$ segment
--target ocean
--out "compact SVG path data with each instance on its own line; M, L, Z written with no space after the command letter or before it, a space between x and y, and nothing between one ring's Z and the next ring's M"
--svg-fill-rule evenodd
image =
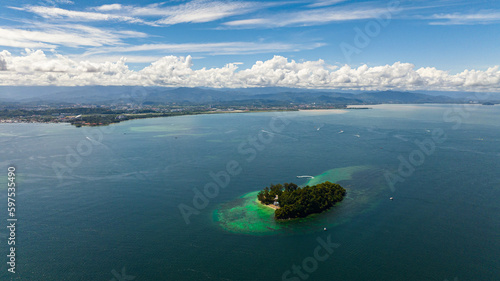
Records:
M0 124L0 218L5 226L0 228L1 280L295 280L384 280L433 280L437 281L500 280L500 106L426 104L422 105L375 105L368 109L216 114L133 120L104 127L76 128L67 124ZM257 205L253 199L256 192L273 183L293 182L303 186L326 180L335 181L348 189L347 197L329 211L300 220L279 222L272 220L272 211ZM9 272L7 189L8 167L15 167L16 194L15 273ZM310 174L314 179L296 178Z

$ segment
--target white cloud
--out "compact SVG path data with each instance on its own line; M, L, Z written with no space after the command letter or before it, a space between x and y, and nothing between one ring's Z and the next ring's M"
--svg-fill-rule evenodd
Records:
M236 20L224 23L224 25L229 26L245 27L246 26L261 26L270 25L270 21L269 19L261 18L256 18L252 19L248 19L240 20Z
M231 16L244 14L261 8L268 5L262 4L258 5L258 3L248 2L218 1L196 0L181 5L163 8L150 8L134 9L134 15L158 15L164 17L156 22L159 24L164 24L169 25L181 23L201 23L214 21Z
M172 25L182 23L204 23L214 21L231 16L240 15L268 7L272 6L281 5L280 3L264 3L236 1L202 0L193 0L188 2L176 5L165 6L164 3L158 3L145 6L137 6L117 4L110 4L89 8L90 11L83 11L69 10L56 7L36 6L10 7L10 8L34 13L48 19L61 19L75 21L117 21L150 25ZM151 21L147 21L139 17L155 17L158 19Z
M206 53L212 55L245 54L269 53L274 52L294 52L300 50L306 50L313 49L326 45L322 43L296 44L290 43L282 43L278 42L274 43L250 42L219 42L217 43L192 43L170 44L149 44L133 46L111 47L101 47L87 51L84 55L87 56L96 54L113 53L122 53L152 51L157 51L165 53Z
M0 38L0 46L4 46L20 48L42 48L49 49L56 48L60 45L70 47L81 47L85 46L94 47L100 47L106 45L122 45L122 38L139 37L146 37L147 35L143 33L134 31L118 31L108 30L81 25L59 24L61 25L42 24L38 24L33 30L29 30L6 27L0 27L0 34L3 34Z
M12 47L17 48L41 48L48 49L55 48L56 45L33 41L34 40L29 40L23 37L20 33L16 33L17 29L6 29L0 28L0 32L6 37L0 37L0 46ZM18 31L24 31L23 29Z
M500 22L500 11L484 11L479 13L469 14L461 14L457 13L453 14L436 14L430 17L430 19L437 20L442 20L440 21L434 21L429 23L432 25L458 25L481 24L491 24Z
M42 17L49 19L63 19L77 21L118 21L132 23L139 23L143 24L154 25L153 23L147 22L141 19L129 16L123 15L118 15L106 13L91 12L77 11L69 10L56 7L34 6L26 6L22 8L14 7L10 7L13 9L25 11L34 13Z
M11 54L5 51L3 51L0 56L0 71L6 71L7 69L7 62L5 57L6 57Z
M230 21L223 24L230 27L238 27L242 28L249 27L263 27L268 28L273 27L298 26L319 25L334 22L357 20L377 18L383 15L400 12L401 11L391 7L373 7L354 5L346 5L348 6L336 7L329 7L305 10L294 12L290 12L271 14L266 17L262 17L247 19Z
M125 56L121 55L109 54L107 55L86 56L84 55L69 55L68 57L73 60L80 61L84 60L95 63L100 63L112 61L118 61L124 57L126 57L126 63L140 63L142 64L147 63L149 64L162 58L162 55L127 55Z
M109 4L107 5L103 5L95 8L95 10L102 11L107 11L120 10L124 7L120 4Z
M281 1L262 2L223 0L192 0L176 5L165 5L165 2L141 6L116 4L108 4L89 8L85 11L68 10L56 7L34 6L14 7L10 8L34 13L48 19L75 21L115 21L144 24L153 26L172 25L184 23L205 23L219 20L234 16L242 16L273 7L288 5L295 2ZM268 11L264 16L228 21L222 25L229 27L265 27L269 28L286 26L319 25L333 22L376 18L381 15L394 12L391 5L386 6L365 4L351 4L339 6L334 5L348 0L319 0L306 5L300 10L281 12L274 12Z
M229 63L225 67L194 70L192 56L183 57L169 56L161 58L138 72L130 70L123 57L115 62L103 62L77 61L61 55L48 56L42 51L27 50L25 55L15 56L6 51L0 52L0 85L118 85L212 87L251 87L274 86L306 88L377 90L429 90L500 91L500 67L496 66L483 70L465 70L457 75L431 67L415 69L414 64L397 62L389 65L371 67L364 65L354 68L347 65L340 67L328 65L323 60L298 62L280 56L276 56L266 61L258 61L248 69L238 70L239 63Z
M70 0L45 0L43 1L47 3L48 4L53 4L51 5L60 4L74 4L74 2Z
M308 7L321 7L333 5L347 1L348 0L318 0L320 1L315 1L315 2L308 5Z
M27 49L25 56L14 56L6 51L0 52L0 61L5 61L5 70L0 72L0 84L5 85L88 85L104 84L101 82L107 80L106 85L121 85L132 73L125 64L125 60L121 59L115 63L110 62L98 63L92 63L88 61L83 61L77 62L61 55L56 55L52 57L45 56L45 53L39 50L35 51Z

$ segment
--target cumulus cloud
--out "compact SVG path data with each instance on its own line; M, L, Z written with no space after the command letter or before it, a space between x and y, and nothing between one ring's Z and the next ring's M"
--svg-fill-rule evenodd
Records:
M4 57L4 55L3 57L0 53L0 71L4 71L7 70L7 63Z
M75 61L61 55L47 56L43 51L26 49L24 55L19 56L15 56L7 51L0 52L0 60L5 62L4 66L5 70L0 72L0 85L68 85L72 86L95 85L122 85L132 73L125 63L125 58L115 62L92 63L88 61Z
M221 87L256 87L271 86L330 89L385 90L451 90L495 92L500 91L500 67L496 66L483 70L465 70L460 73L454 74L431 67L416 68L413 64L397 62L391 65L369 67L365 65L354 67L346 65L339 67L326 64L323 60L298 62L281 56L276 56L266 61L258 61L249 68L240 70L238 67L241 63L229 63L223 67L195 69L192 57L166 56L139 71L130 70L126 64L126 59L122 58L114 62L103 62L77 61L61 55L48 56L42 50L28 50L25 54L16 56L6 51L0 52L0 85L62 85L66 86L83 85L129 85L152 86Z

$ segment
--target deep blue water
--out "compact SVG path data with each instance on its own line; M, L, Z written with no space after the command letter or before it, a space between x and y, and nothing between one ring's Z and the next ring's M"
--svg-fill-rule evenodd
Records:
M320 244L317 239L330 240L339 246L307 274L307 280L487 280L500 280L500 106L424 105L381 105L369 110L204 115L135 120L100 128L78 128L62 124L0 124L0 220L7 226L7 167L15 165L17 185L16 274L7 273L8 233L5 226L0 228L1 280L111 280L124 269L130 280L281 280L284 273L295 265L301 266ZM343 222L325 232L322 228L263 235L238 234L227 232L213 221L212 213L219 205L272 183L299 181L297 175L318 175L330 169L361 165L372 166L371 173L356 175L350 188L373 183L380 191L368 194L366 211L349 214L340 213L332 218ZM191 216L187 225L178 207L180 203L193 206L193 188L200 188L213 181L209 174L225 170L229 161L237 162L242 170L197 214ZM391 189L385 180L386 173L397 175L401 160L419 152L415 141L431 141L433 132L441 132L446 136L415 168ZM258 136L271 138L252 152L249 140ZM288 280L305 280L293 272ZM285 125L277 132L277 125Z

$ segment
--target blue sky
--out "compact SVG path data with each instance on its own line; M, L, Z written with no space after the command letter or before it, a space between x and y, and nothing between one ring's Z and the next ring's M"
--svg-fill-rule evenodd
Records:
M229 64L239 69L231 73L256 67L256 62L263 61L276 72L276 56L286 58L287 62L296 62L298 66L285 67L313 72L321 68L330 74L346 65L355 70L365 66L375 71L384 66L392 66L396 63L411 64L411 68L423 81L416 82L411 73L405 74L414 88L437 89L429 79L442 79L443 72L428 73L427 68L445 72L450 81L445 88L451 89L455 75L474 70L482 73L500 64L500 1L451 1L447 0L381 1L314 0L292 1L250 1L178 0L161 2L151 1L93 1L64 0L20 1L7 0L0 3L0 50L4 51L3 60L0 53L0 70L11 72L3 84L23 84L20 72L36 72L44 78L36 84L67 84L59 73L66 71L71 75L83 68L85 73L100 72L129 71L144 75L153 63L161 73L182 62L189 68L169 75L181 75L185 81L179 85L190 84L185 78L186 72L204 69L220 69ZM350 76L354 72L344 71L350 77L339 80L341 73L317 83L317 87L345 87L349 82L360 78ZM120 84L119 79L102 76L79 84ZM498 68L483 81L473 81L472 84L496 84ZM280 86L280 79L258 85L254 83L248 86ZM391 87L378 78L376 88ZM126 58L125 66L115 65L122 57ZM316 87L312 80L299 87ZM161 84L163 80L150 77L154 84ZM465 81L459 87L465 87L472 83ZM175 86L172 79L165 86ZM221 87L232 86L219 81ZM266 71L251 75L266 75ZM289 83L301 78L290 78ZM315 65L321 59L322 67ZM431 78L424 78L423 71ZM215 82L206 86L218 86ZM309 61L315 66L306 66ZM215 75L224 75L222 70ZM366 80L362 85L370 85Z

